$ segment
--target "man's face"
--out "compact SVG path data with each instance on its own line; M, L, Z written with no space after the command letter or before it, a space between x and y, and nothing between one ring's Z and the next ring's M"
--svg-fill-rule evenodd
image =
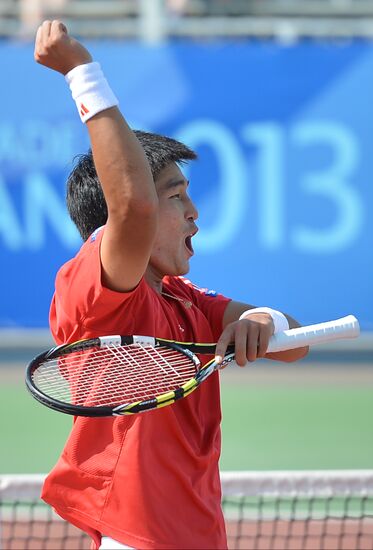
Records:
M159 216L158 227L149 263L149 267L161 277L168 275L176 276L186 274L189 270L189 261L193 253L191 241L192 237L198 230L194 222L198 218L198 213L187 192L188 182L176 164L170 164L160 172L155 183L159 201Z

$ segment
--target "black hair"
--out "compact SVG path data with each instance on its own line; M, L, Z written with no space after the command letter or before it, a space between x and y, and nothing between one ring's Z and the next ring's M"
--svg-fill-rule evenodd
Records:
M101 185L98 178L93 159L92 151L90 149L86 154L78 155L76 164L67 180L67 207L71 218L84 241L92 234L94 230L106 223L108 214L107 207ZM154 181L164 167L172 163L181 164L197 158L196 153L179 141L162 135L135 130L134 133L142 146L150 166Z

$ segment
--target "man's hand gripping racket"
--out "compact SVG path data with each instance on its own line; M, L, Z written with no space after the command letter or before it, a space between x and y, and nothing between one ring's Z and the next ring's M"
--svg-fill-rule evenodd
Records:
M55 410L72 415L95 417L129 415L163 407L189 395L214 371L234 360L234 345L229 346L222 363L211 359L203 365L196 354L214 355L216 344L205 344L178 342L144 336L118 336L114 335L84 340L55 347L39 355L28 365L26 373L26 384L33 397L43 404ZM356 338L359 334L359 324L354 316L350 315L339 320L283 331L272 336L266 352L277 352L347 338Z

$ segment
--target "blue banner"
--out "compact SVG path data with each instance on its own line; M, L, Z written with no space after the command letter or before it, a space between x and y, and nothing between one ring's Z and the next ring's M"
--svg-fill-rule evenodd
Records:
M88 45L96 59L100 61L130 125L179 138L197 151L200 159L187 168L193 198L199 208L199 229L190 276L195 283L255 305L268 305L286 311L306 324L331 319L352 313L359 317L364 330L373 330L373 152L373 46L362 42L337 45L307 42L289 46L272 43L247 43L175 44L154 48L137 44L96 42ZM0 60L3 76L0 109L0 249L2 295L0 309L0 327L46 327L55 274L60 266L77 252L81 241L65 209L65 184L74 156L88 149L88 139L62 76L33 63L33 46L1 43Z

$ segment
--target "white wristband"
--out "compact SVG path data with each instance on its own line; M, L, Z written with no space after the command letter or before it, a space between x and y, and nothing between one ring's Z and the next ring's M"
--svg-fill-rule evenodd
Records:
M268 307L260 307L258 308L253 308L248 310L241 314L239 320L243 319L247 317L252 314L259 313L265 313L269 314L272 318L274 325L274 334L284 331L289 329L289 324L287 319L285 315L278 311Z
M93 62L80 65L68 72L65 76L66 82L69 84L73 99L75 100L82 122L85 122L98 113L119 104L118 100L112 91L104 75L98 62Z

